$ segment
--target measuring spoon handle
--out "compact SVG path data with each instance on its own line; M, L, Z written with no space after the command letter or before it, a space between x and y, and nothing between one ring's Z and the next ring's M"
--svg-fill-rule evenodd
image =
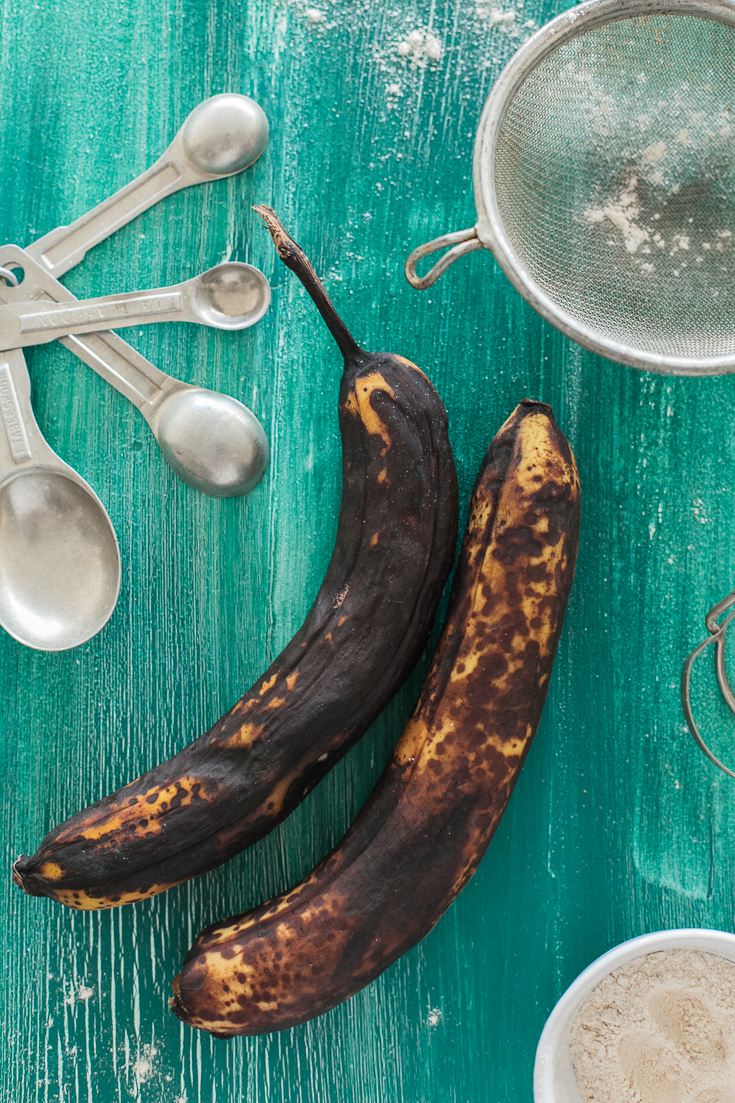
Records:
M83 336L73 335L60 338L60 343L86 364L129 401L148 418L150 412L163 396L174 390L188 387L159 369L114 332L104 331Z
M89 249L103 240L163 198L190 184L197 183L199 179L187 179L186 168L169 155L174 143L168 151L149 169L115 194L69 225L54 229L27 247L27 252L42 263L51 274L58 277L79 263Z
M144 293L134 292L63 303L44 302L6 303L0 307L0 349L21 348L47 343L61 336L98 332L114 327L126 327L165 321L184 321L211 324L203 321L193 296L195 280Z
M60 342L136 406L145 415L170 390L184 386L154 365L114 332L107 331L90 334L83 337L75 335L60 338ZM24 281L19 289L11 289L0 282L0 303L14 300L20 292L30 300L70 303L77 301L73 293L52 276L37 260L30 258L25 250L13 245L0 246L0 264L11 264L19 266L24 270Z
M52 451L40 432L33 413L30 396L30 380L24 356L20 348L0 352L0 418L3 429L0 435L0 483L9 475Z
M236 174L253 164L264 150L268 137L268 123L264 112L254 100L238 94L222 94L206 100L191 112L165 152L149 169L116 193L70 224L51 231L27 247L26 251L56 278L81 262L87 251L165 197L188 186Z
M9 301L0 306L0 350L44 344L63 336L104 331L111 328L130 327L165 321L191 322L220 329L237 330L248 328L261 319L269 307L271 299L270 287L261 270L240 262L227 262L216 266L201 275L172 286L143 292L133 292L58 303L35 299L19 301L17 294L7 294Z

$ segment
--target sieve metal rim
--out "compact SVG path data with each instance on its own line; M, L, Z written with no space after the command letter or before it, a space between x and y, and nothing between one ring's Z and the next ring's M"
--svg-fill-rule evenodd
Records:
M628 344L610 339L567 312L545 293L514 249L504 229L498 206L495 185L495 154L505 116L515 96L530 74L556 49L582 34L609 23L655 15L685 15L712 20L735 28L735 0L588 0L554 18L527 40L501 72L484 105L475 139L473 158L473 183L477 222L473 228L444 235L412 251L405 263L406 278L414 288L423 290L431 286L458 257L480 248L490 249L502 270L519 293L541 316L578 344L606 358L638 369L683 376L707 376L735 372L735 353L714 357L688 357L670 356L635 348ZM420 259L448 246L452 246L424 277L417 276L416 265Z

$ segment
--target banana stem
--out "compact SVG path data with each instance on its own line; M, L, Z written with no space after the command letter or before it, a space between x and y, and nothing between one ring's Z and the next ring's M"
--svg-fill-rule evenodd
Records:
M354 339L336 310L311 264L301 248L292 239L285 230L273 209L266 205L256 205L253 209L261 216L270 233L279 255L284 264L293 271L305 288L317 307L346 361L362 357L367 355Z

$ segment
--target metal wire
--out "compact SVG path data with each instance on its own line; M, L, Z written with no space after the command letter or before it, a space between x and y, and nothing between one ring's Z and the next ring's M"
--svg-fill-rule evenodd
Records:
M477 219L473 239L465 230L438 238L413 251L405 263L406 277L415 288L427 288L457 259L481 245L491 250L513 285L542 316L581 345L613 360L648 370L694 376L735 372L735 299L731 292L735 270L735 0L588 0L554 18L522 46L499 76L484 107L475 142L473 173ZM423 277L415 270L418 260L454 245Z
M661 13L604 24L561 44L528 75L509 104L495 151L495 189L500 215L513 250L548 297L585 328L628 347L666 356L707 359L735 355L735 302L730 292L734 270L735 186L735 30L706 18Z
M694 663L701 653L711 644L715 644L715 670L718 684L723 697L730 710L735 714L735 698L727 676L725 665L725 640L728 627L735 618L735 611L731 612L722 622L718 624L718 618L735 604L735 591L714 606L705 616L705 623L710 635L686 659L682 670L681 691L682 707L687 725L698 746L710 761L729 776L735 779L735 772L722 763L706 744L693 715L691 700L691 673Z
M11 287L19 287L19 281L12 270L4 267L0 266L0 278L6 281Z

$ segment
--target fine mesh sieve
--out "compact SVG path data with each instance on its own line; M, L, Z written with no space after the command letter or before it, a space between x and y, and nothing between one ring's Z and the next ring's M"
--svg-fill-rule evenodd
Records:
M613 360L650 370L687 376L735 372L735 0L591 0L559 16L530 38L500 75L484 107L474 147L474 188L478 219L474 228L442 236L414 250L406 262L406 277L416 289L430 287L457 257L480 247L490 248L515 287L545 318L582 345ZM448 246L449 250L422 279L415 266L422 257Z

